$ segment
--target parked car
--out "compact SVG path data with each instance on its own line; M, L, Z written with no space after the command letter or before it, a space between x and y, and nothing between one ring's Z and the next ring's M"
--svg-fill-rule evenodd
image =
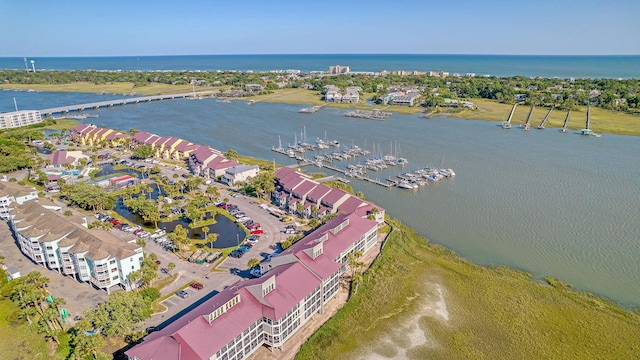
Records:
M190 286L191 287L197 290L202 290L204 286L203 284L198 282L193 282L195 283L191 283Z
M251 230L261 228L261 224L259 223L253 223L248 225L247 224L247 228Z
M261 229L258 229L251 231L252 236L253 235L257 235L264 234L264 231Z
M256 242L260 239L260 236L258 235L250 235L247 239L247 241Z
M241 258L244 254L244 252L236 250L234 250L228 255L234 258Z
M250 250L251 249L247 246L244 245L240 246L237 250L244 252L249 252Z
M238 217L237 221L243 223L249 220L250 220L252 219L246 216L243 216L239 218Z
M181 298L185 298L189 296L189 293L184 290L178 290L180 291L176 291L176 295L180 296Z
M155 260L155 264L158 265L162 264L161 263L161 261L159 260Z

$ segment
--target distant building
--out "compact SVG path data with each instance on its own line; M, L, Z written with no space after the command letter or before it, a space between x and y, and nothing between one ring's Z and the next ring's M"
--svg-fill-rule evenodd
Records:
M36 110L23 110L17 111L4 113L0 113L0 129L5 129L21 127L38 123L42 122L42 118L40 112Z
M262 91L264 87L260 84L246 84L244 85L245 89L256 92L258 92Z
M359 87L349 87L346 89L344 94L341 93L339 88L333 85L327 85L325 93L325 102L346 103L359 103L359 93L362 89Z
M227 169L221 179L222 182L234 188L239 182L246 182L250 178L257 176L259 172L259 166L255 165L254 166L244 165L238 165Z
M517 101L525 101L525 100L527 96L526 94L518 94L514 95L514 100Z
M346 74L350 72L350 70L349 66L344 66L336 65L334 66L330 66L329 69L328 73L334 75L342 74Z

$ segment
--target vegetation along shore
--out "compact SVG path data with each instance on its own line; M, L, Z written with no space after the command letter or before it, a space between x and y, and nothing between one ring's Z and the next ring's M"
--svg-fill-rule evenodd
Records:
M476 120L505 121L513 103L525 105L517 108L513 119L514 123L525 122L530 105L535 105L540 108L532 120L534 124L542 120L546 109L555 107L547 123L547 127L561 127L567 109L572 111L572 119L569 123L570 129L582 129L586 113L586 105L592 105L591 121L593 131L640 136L640 107L639 103L640 79L574 79L511 77L471 77L408 75L404 76L390 74L383 76L359 74L346 74L335 76L318 75L229 72L138 72L92 71L44 71L35 73L13 70L0 70L0 78L4 80L0 88L58 92L86 92L149 95L187 92L196 90L199 95L258 101L314 105L327 104L330 108L361 109L384 108L384 111L408 114L424 113L428 116L444 116ZM356 87L360 95L357 101L325 103L324 93L328 84L342 89ZM391 90L401 92L416 91L419 96L411 107L382 101Z
M576 291L569 286L551 278L538 281L531 278L530 274L503 267L486 268L474 264L439 246L428 244L427 240L397 220L388 220L392 230L380 257L364 275L364 280L345 306L316 332L298 353L297 359L375 358L456 359L466 358L473 359L629 359L638 357L640 350L637 340L640 335L640 316L617 307L613 304L587 293Z

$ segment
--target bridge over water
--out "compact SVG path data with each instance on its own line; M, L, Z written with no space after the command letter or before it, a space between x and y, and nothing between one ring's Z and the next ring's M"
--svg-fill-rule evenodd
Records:
M191 93L172 94L158 95L128 98L104 101L80 104L44 109L40 110L41 115L46 116L50 116L54 114L62 114L75 111L79 111L103 108L132 104L162 100L170 99L191 98L195 98L199 96L197 93L189 92Z

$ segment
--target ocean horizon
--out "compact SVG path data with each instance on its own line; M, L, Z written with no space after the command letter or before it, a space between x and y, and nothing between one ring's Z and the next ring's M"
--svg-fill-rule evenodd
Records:
M23 57L0 57L0 69L10 69L21 70L31 66L32 59L37 70L57 70L150 71L249 71L262 72L292 69L307 73L314 71L327 71L329 66L336 65L349 66L352 72L378 72L383 70L430 71L443 71L462 74L472 73L478 76L491 76L506 77L510 76L576 78L618 78L623 79L640 78L640 55L476 55L454 54L265 54L261 55L183 55L137 56L67 57L27 57L27 63Z

